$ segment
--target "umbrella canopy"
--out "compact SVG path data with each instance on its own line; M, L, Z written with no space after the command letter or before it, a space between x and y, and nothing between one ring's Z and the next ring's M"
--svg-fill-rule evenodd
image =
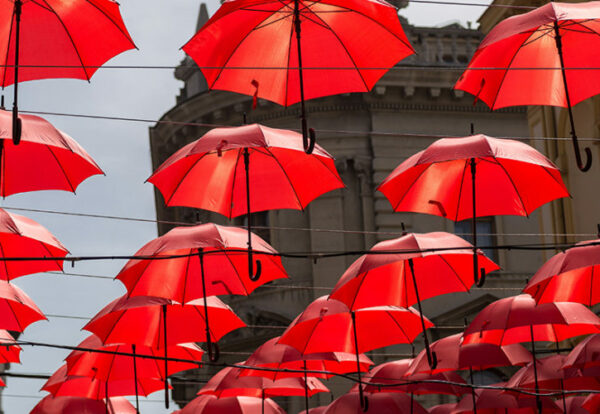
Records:
M254 95L287 106L303 100L342 93L369 91L387 70L405 57L414 52L400 24L395 7L383 1L367 0L326 0L315 2L300 0L270 1L256 0L226 0L215 14L182 49L198 64L211 89L227 90L249 95ZM301 67L309 68L299 73ZM304 88L299 84L302 79Z
M528 293L496 300L482 310L465 330L463 337L463 344L486 342L501 345L533 341L546 341L559 342L572 337L592 333L600 333L600 318L583 305L576 303L559 302L537 305L534 299Z
M304 410L299 412L298 414L323 414L326 410L329 407L327 406L318 406L320 407L315 407L308 410Z
M421 351L413 360L408 373L436 373L446 371L462 370L467 369L482 370L495 367L525 365L532 360L532 356L530 352L522 346L518 344L499 346L494 344L478 343L462 345L462 334L455 334L438 340L431 344L431 350L436 353L438 365L433 371L428 362L425 350Z
M578 243L573 247L557 254L548 260L536 273L528 283L522 292L531 294L538 303L561 302L576 302L591 306L600 303L600 296L598 292L600 288L597 276L600 272L600 239Z
M68 255L68 250L45 228L36 222L26 217L8 212L0 208L0 257L12 258L19 257L47 257L56 258L56 260L10 260L2 261L0 267L0 279L8 281L24 275L46 271L62 271L64 262L60 259Z
M294 370L325 371L339 373L356 372L357 365L354 354L343 352L327 352L311 354L302 354L292 346L277 343L280 337L276 337L269 340L257 348L244 364L252 366L281 370L286 369ZM260 370L242 369L239 376L261 376L274 380L289 377L303 377L305 373L299 372L265 371ZM361 371L366 372L373 363L366 355L360 354L359 358ZM314 378L329 379L333 374L320 374L312 372L307 375Z
M412 399L409 395L398 393L391 393L383 392L379 393L367 394L368 404L368 410L362 410L358 393L352 392L343 395L331 403L323 414L360 414L366 411L381 414L426 414L427 412L420 404Z
M280 379L274 381L263 377L251 376L240 376L240 369L233 367L226 367L213 376L207 383L207 384L198 391L198 395L209 394L220 398L236 396L264 397L285 396L304 396L306 392L310 397L318 393L329 391L320 381L313 377L309 377L305 380L299 377L291 377Z
M430 408L428 411L429 414L453 414L457 403L447 403L445 404L437 405Z
M133 367L133 358L130 356L106 353L98 353L76 350L71 352L65 360L68 368L67 375L95 377L102 380L110 380L133 379L135 370L138 377L165 379L165 369L163 361L157 358L163 357L163 352L150 347L137 347L133 349L132 345L126 344L104 346L98 337L91 335L78 345L79 348L96 349L101 351L125 353L129 354L136 353L141 355L155 357L151 359L142 357L136 358L136 368ZM199 367L203 352L197 344L181 344L168 348L168 356L172 358L198 361L198 364L175 361L169 361L167 376L182 371Z
M417 295L422 300L448 293L468 290L473 285L472 268L472 245L458 236L443 232L421 234L411 233L395 239L380 242L370 249L373 253L364 255L355 261L341 277L332 291L329 297L343 302L353 309L384 305L407 307L417 303ZM479 266L488 273L500 268L480 252ZM414 276L409 265L408 260L413 260Z
M34 115L20 115L21 127L21 143L15 146L12 141L11 113L0 109L0 196L5 197L13 194L41 190L60 190L75 192L80 183L91 176L105 174L86 151L72 138L42 118ZM12 1L3 3L13 5ZM31 1L26 4L36 4ZM0 72L4 69L0 66Z
M27 326L37 321L46 319L43 313L29 297L22 290L12 283L0 280L0 329L4 329L10 331L23 332Z
M359 309L354 312L355 324L350 310L344 303L331 299L327 296L323 296L312 302L290 325L283 334L278 343L290 345L305 354L334 351L339 352L364 353L370 350L395 344L410 343L422 332L419 313L411 308L407 309L390 306L383 306ZM429 320L425 319L427 328L434 326Z
M393 392L412 393L417 395L424 394L443 394L459 396L470 392L470 388L458 386L454 384L466 384L464 380L458 374L448 371L435 374L418 373L414 374L410 372L411 365L413 361L412 359L402 359L404 360L391 361L374 367L369 373L364 375L364 380L366 384L363 389L367 392ZM378 384L385 384L390 386L382 387ZM444 382L452 382L453 384L442 383ZM442 381L438 383L434 381Z
M597 78L600 59L592 52L599 42L598 29L600 25L600 2L594 1L577 4L552 2L530 12L510 17L495 26L481 43L471 60L466 71L456 83L455 88L467 91L483 101L492 109L518 105L547 105L567 107L570 121L576 160L581 171L588 171L591 165L591 149L585 148L587 159L583 162L579 149L572 112L573 105L600 92L600 83Z
M157 187L163 196L167 206L187 206L213 211L230 218L250 213L274 209L294 209L303 210L313 200L324 193L344 186L336 170L332 157L318 145L310 155L304 153L301 135L295 132L255 124L238 127L214 128L198 140L183 147L165 161L148 180ZM245 149L248 154L248 164L244 160ZM248 201L248 186L252 197Z
M528 364L515 373L507 383L506 387L524 389L532 392L535 388L535 370L537 371L537 379L539 389L550 390L596 390L600 391L600 383L596 378L582 375L580 371L576 369L562 369L565 361L565 356L561 355L552 355L552 356L537 360L535 369L534 371L533 363Z
M41 400L33 409L29 414L54 414L58 413L65 414L136 414L136 409L127 399L120 397L109 398L108 402L87 398L67 396L57 397L49 395Z
M246 230L234 227L225 227L210 223L195 226L176 228L148 243L136 252L136 256L190 256L157 260L131 259L116 277L126 285L129 296L150 296L163 297L181 303L185 303L204 296L203 285L200 281L203 273L205 277L205 289L208 296L229 294L248 295L259 286L276 279L288 277L279 257L274 255L262 255L261 252L276 254L275 250L257 235L252 234L253 254L261 259L262 267L261 282L250 279L247 270L247 253L242 253L248 249ZM203 263L200 262L199 251L204 252Z
M85 329L97 335L104 344L113 344L126 343L147 346L157 348L164 348L164 332L163 305L166 305L167 312L166 321L168 328L166 339L167 346L204 340L206 327L204 309L202 299L192 301L187 304L182 305L168 299L139 296L128 298L124 296L113 301L103 309L86 324ZM207 297L208 314L212 323L209 327L211 340L216 341L233 330L246 326L235 314L230 308L216 297Z
M586 409L589 413L595 413L599 412L600 408L600 394L590 394L584 401L581 406Z
M476 407L476 412L482 414L498 414L502 413L515 414L535 414L535 399L517 399L512 393L507 393L500 389L479 389L475 391L475 399L471 395L465 397L457 404L453 413L461 413L465 414L474 412L474 399ZM541 401L543 413L563 413L553 400L547 397L542 397ZM505 386L505 384L495 384L498 386Z
M50 392L54 397L65 396L74 396L99 400L105 399L107 397L137 395L141 395L146 396L154 392L162 389L164 385L162 379L148 378L142 378L123 380L105 381L92 377L68 376L66 363L50 377L50 379L43 385L42 390Z
M15 51L17 37L20 41L19 50L19 81L53 78L73 78L89 80L98 68L111 58L124 51L135 48L121 17L118 3L108 0L70 1L48 0L43 3L16 0L4 2L0 8L1 21L5 22L2 30L0 54L4 59L0 68L0 86L5 87L13 83L14 79ZM17 29L15 11L17 6L21 8L20 25L20 37Z
M593 1L576 4L552 2L527 13L516 15L506 19L495 26L481 43L472 58L466 71L456 83L455 88L469 92L483 101L492 109L518 105L549 105L567 107L566 91L560 68L564 66L571 106L600 92L600 82L598 78L600 63L600 57L594 53L595 45L600 39L598 35L600 24L600 2ZM562 42L562 65L557 45L555 25ZM492 70L468 70L479 68L500 68ZM569 70L569 68L591 68L587 70ZM551 70L538 70L544 67Z
M513 140L493 138L481 134L462 138L446 138L436 141L426 149L412 156L399 165L378 187L391 203L394 211L409 211L436 215L459 221L470 218L497 215L512 215L529 216L533 210L550 201L569 195L558 169L553 163L529 145ZM475 203L473 203L473 181L475 181ZM470 166L472 158L475 167Z
M573 368L577 368L581 369L593 367L600 367L600 335L596 334L597 335L590 335L575 346L565 359L563 367L564 369Z
M180 412L180 414L218 414L222 413L233 414L252 414L256 413L267 414L285 414L285 411L272 400L268 398L262 398L243 396L237 396L222 398L218 398L212 395L200 395L188 403Z
M587 397L583 396L573 396L565 398L566 411L564 412L571 414L588 414L592 412L589 411L582 406Z

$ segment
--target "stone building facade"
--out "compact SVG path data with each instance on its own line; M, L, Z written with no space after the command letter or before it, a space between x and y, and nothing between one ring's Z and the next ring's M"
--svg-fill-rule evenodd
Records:
M400 162L429 145L438 137L469 135L472 123L476 132L499 137L528 137L529 128L527 108L511 108L492 112L481 103L474 105L472 96L451 88L484 35L456 24L443 27L415 27L402 19L403 26L417 54L402 61L385 75L369 93L353 93L316 99L306 102L310 126L316 129L318 142L336 158L336 166L347 188L323 195L312 202L305 211L278 210L256 215L253 224L266 226L261 232L278 251L358 251L368 249L378 241L400 236L403 222L408 232L448 231L460 233L469 231L470 227L434 216L393 212L389 203L375 188ZM176 99L176 105L166 112L159 123L149 129L154 169L179 148L203 135L211 125L241 125L245 113L250 124L256 122L279 128L299 129L298 106L284 107L261 100L253 111L251 97L220 91L209 91L200 72L187 57L176 70L174 75L185 84ZM340 257L313 262L308 260L283 260L290 278L259 289L249 297L228 297L228 302L246 323L261 327L237 331L227 336L221 343L224 361L239 362L261 343L283 332L279 327L287 324L315 298L326 294L356 257ZM547 257L542 253L495 250L490 253L503 270L489 277L485 287L466 294L453 294L425 301L424 313L442 328L430 331L430 337L434 339L458 332L463 323L486 305L500 297L516 294ZM535 213L530 217L493 217L480 220L481 245L538 242L540 229L546 216ZM214 213L183 208L166 208L161 195L156 192L156 209L159 220L178 222L210 221L228 223L224 218ZM410 347L397 346L375 351L372 357L376 363L411 353ZM194 397L197 387L176 387L173 397L182 403ZM327 383L336 396L348 389L349 383ZM302 400L286 400L290 412L298 412L303 406ZM201 382L209 376L206 370L185 374ZM330 396L312 398L311 405L329 403ZM204 6L200 12L199 28L208 17ZM481 380L492 381L505 374L499 371ZM169 225L160 223L158 231L162 234L170 229ZM553 204L544 211L564 208ZM239 219L232 224L243 224Z

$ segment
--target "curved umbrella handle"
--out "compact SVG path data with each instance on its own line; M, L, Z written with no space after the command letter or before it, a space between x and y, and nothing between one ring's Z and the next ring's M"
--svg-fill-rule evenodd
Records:
M220 355L220 351L219 347L217 343L210 340L207 343L207 350L210 362L217 362L219 359Z
M436 352L431 350L430 347L426 347L426 351L428 362L429 365L431 370L435 370L438 364L438 360Z
M580 150L578 142L576 135L573 135L572 139L575 155L577 165L580 171L585 172L589 170L591 166L592 160L592 155L591 151L589 147L584 147L584 151L586 155L586 160L585 164L583 164Z
M258 281L261 275L262 271L262 265L260 260L258 259L254 260L252 256L252 250L248 250L248 262L249 276L250 280L254 282ZM256 268L256 273L254 272L254 268Z
M12 140L14 145L18 145L20 143L22 132L22 122L18 115L18 110L16 106L16 104L13 108L12 117Z
M306 154L310 154L313 152L316 141L316 134L313 128L308 128L307 120L304 116L301 120L302 124L302 132L303 144L304 150Z
M476 275L475 282L476 286L480 288L485 284L486 272L484 268L481 268L480 271L480 275L478 278Z
M363 412L367 412L369 408L369 401L367 396L363 394L363 395L360 396L360 405Z

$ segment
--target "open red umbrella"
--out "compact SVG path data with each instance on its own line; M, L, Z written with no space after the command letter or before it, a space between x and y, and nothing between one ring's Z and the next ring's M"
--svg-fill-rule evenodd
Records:
M245 396L267 398L265 397L286 396L303 396L307 391L310 396L323 392L330 392L317 378L309 377L305 382L304 378L298 377L290 377L279 379L274 381L267 378L254 376L240 376L240 368L230 367L226 367L213 376L207 383L207 384L198 391L198 395L208 394L216 396L220 398L236 396Z
M492 109L521 105L547 105L567 107L571 124L571 131L577 164L582 171L587 171L591 165L591 150L586 148L586 163L582 160L577 140L571 106L600 92L600 82L598 78L600 59L594 51L599 44L600 16L600 2L592 1L575 4L551 2L530 12L510 17L496 25L480 44L465 72L457 82L454 88L467 91L483 101Z
M12 283L0 280L0 329L4 329L10 331L23 332L28 325L37 321L47 319L42 312L29 297L22 290Z
M383 306L351 310L342 302L323 296L312 302L290 325L282 335L278 343L288 344L305 354L324 352L351 352L356 355L357 371L360 379L360 371L359 354L374 349L396 344L407 343L412 343L417 336L423 332L420 313L411 308L402 308L391 306ZM434 326L428 319L424 319L424 329ZM358 390L362 398L362 387Z
M310 354L303 354L291 346L277 343L280 337L275 337L258 347L243 365L274 369L278 371L244 369L240 370L240 376L260 376L274 380L289 377L303 377L306 383L308 380L308 376L317 378L328 379L332 374L310 372L310 376L306 371L325 371L337 373L344 373L355 372L356 367L355 355L344 352L329 352ZM362 372L366 372L373 363L366 355L362 354L359 357L359 365ZM306 410L309 410L308 391L306 388L305 399ZM286 369L305 372L291 372L281 371Z
M353 310L365 307L387 305L406 307L416 304L422 316L421 300L452 292L468 291L473 284L472 265L473 246L456 235L443 232L421 234L411 233L398 238L381 242L372 247L369 253L356 260L341 277L332 291L329 297L344 302ZM477 250L481 258L479 262L481 271L489 273L499 267ZM435 366L435 354L430 353L429 340L424 333L426 351L431 367ZM425 332L424 322L422 327Z
M600 271L600 239L579 242L573 247L557 254L548 260L536 273L528 283L522 292L531 294L538 303L559 302L576 302L591 306L600 303L598 275Z
M294 209L303 210L313 200L324 193L344 186L335 168L333 158L318 145L310 156L304 153L300 134L290 131L270 128L256 124L237 127L215 128L198 140L183 147L165 161L148 180L157 187L164 197L167 206L188 206L217 212L229 218L272 209ZM257 275L253 272L251 226L251 218L248 217L249 274L255 279L260 275L260 264L257 264Z
M3 329L0 329L0 363L20 363L20 353L22 349L20 346L16 345L16 342L12 335L7 331Z
M136 256L163 258L158 260L131 259L116 277L124 283L128 291L128 296L153 296L166 298L181 303L186 303L198 298L216 295L231 294L248 295L259 286L276 279L286 278L287 274L276 251L262 239L252 233L251 237L254 253L261 258L263 276L260 282L249 277L247 270L247 246L245 230L233 227L226 227L208 223L196 226L176 228L146 244L136 254ZM218 359L218 349L212 343L207 330L206 342L210 359L214 362ZM203 301L206 309L207 302ZM169 256L181 257L166 258Z
M167 299L150 297L136 297L128 298L124 296L115 300L104 308L85 325L84 329L96 334L104 344L113 344L126 343L161 348L167 346L204 340L205 322L205 315L201 300L196 300L183 305ZM216 297L208 297L208 314L214 323L210 326L211 341L216 341L233 330L246 326L235 314L230 308ZM165 321L169 328L165 337ZM166 322L164 317L166 309Z
M63 267L62 258L68 254L68 250L45 228L36 222L26 217L8 212L0 208L0 257L7 258L32 257L47 257L56 258L56 260L5 260L0 263L0 279L8 281L24 275L46 271L62 271Z
M360 396L355 392L351 392L341 396L332 402L324 412L324 414L361 414L365 412L380 413L411 414L425 414L428 412L418 403L405 394L381 392L368 394L368 408L364 410L359 400Z
M50 392L54 397L67 396L73 396L101 400L107 398L106 389L110 390L108 397L135 395L134 394L146 396L163 388L163 383L162 379L150 378L137 378L134 382L133 378L125 380L114 380L106 382L94 377L66 376L67 368L66 364L58 369L43 386L42 390Z
M382 0L324 0L316 2L301 0L230 0L224 2L217 12L183 48L199 66L211 89L227 90L263 98L287 106L301 101L301 116L305 146L308 151L305 100L335 94L353 92L367 92L393 65L414 52L400 24L396 8Z
M114 397L110 398L106 401L92 399L88 398L67 396L56 397L49 395L41 400L32 410L29 414L55 414L59 413L64 414L136 414L136 409L127 399L120 397Z
M386 196L395 211L409 211L437 215L456 221L472 218L474 252L477 247L476 218L494 215L513 215L528 216L533 210L550 201L569 195L557 167L544 156L527 144L513 140L493 138L480 134L461 138L446 138L436 141L426 149L410 157L399 165L377 188ZM478 280L477 255L473 254L475 279Z
M65 2L58 0L46 0L42 2L19 0L11 0L3 3L0 9L0 20L4 22L0 35L0 54L4 59L0 68L0 86L3 88L14 83L13 126L15 145L19 140L19 127L17 98L19 81L53 78L73 78L89 80L98 68L111 58L124 51L135 48L121 17L118 3L110 0L81 0Z
M501 345L505 345L522 342L531 342L533 357L534 378L537 378L536 371L537 367L535 349L535 341L547 341L558 342L576 336L592 333L600 333L600 318L583 305L576 303L561 302L538 305L528 293L497 300L482 310L465 330L463 337L463 344L486 342ZM537 398L538 408L541 400ZM536 383L536 393L539 389Z
M168 376L181 371L200 367L198 362L197 364L185 362L173 361L164 365L156 358L162 358L164 352L150 347L138 347L129 344L109 345L104 346L97 336L91 335L78 345L79 348L94 349L102 352L92 352L76 350L71 352L66 358L67 366L67 375L74 376L84 376L93 377L105 381L105 385L109 387L109 382L115 380L133 380L139 378L152 378L165 380L165 390L168 390ZM168 347L168 355L172 358L201 361L203 350L195 344L180 344ZM136 353L155 358L134 357ZM106 395L110 395L108 387L105 391ZM121 355L116 353L125 353L130 355ZM136 390L136 407L138 395Z
M600 335L596 334L597 335L591 335L580 342L574 347L565 359L563 367L564 369L575 368L584 369L594 367L600 367Z
M21 124L21 144L15 145L11 140L11 116L9 112L0 109L0 196L4 197L18 193L41 190L60 190L75 192L80 183L91 176L104 173L87 152L73 139L42 118L31 115L20 115L19 119Z
M285 411L272 400L268 398L262 398L243 396L237 396L222 398L218 398L212 395L200 395L188 403L180 412L180 414L219 414L223 413L232 414L285 414Z
M364 391L372 393L375 392L397 392L408 393L417 395L428 394L442 394L460 396L470 392L468 388L456 384L467 384L458 374L448 371L433 374L423 373L411 373L410 370L413 359L403 359L384 363L373 368L369 373L364 375Z

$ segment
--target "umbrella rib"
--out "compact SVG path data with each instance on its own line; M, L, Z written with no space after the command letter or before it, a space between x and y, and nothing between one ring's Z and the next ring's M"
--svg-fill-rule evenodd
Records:
M45 243L41 242L40 243L48 253L51 256L49 257L54 257L53 253L49 250ZM53 260L59 269L62 270L62 267L60 263L59 264L60 260L59 259L55 259Z
M529 217L529 214L525 205L524 201L521 196L512 178L506 169L498 159L496 159L496 160L498 164L502 169L505 173L514 189L525 212L526 217Z
M101 339L103 344L106 344L109 337L112 333L116 326L119 322L124 316L126 311L120 311L120 313L115 321L109 329L106 335L104 335L104 339L102 339L98 333L91 331L89 331L93 333Z
M175 188L169 197L164 203L168 206L175 194L179 189L182 183L190 173L201 160L209 154L209 152L205 152L207 153L202 154L184 174L181 178L177 184Z
M398 327L401 331L402 333L409 342L407 343L412 343L414 340L414 338L411 339L399 322L392 316L390 311L385 311L386 315L388 315ZM423 317L425 316L421 314L423 313L417 312L419 313L419 317ZM427 334L425 332L426 330L422 331L423 335ZM408 312L412 313L411 311L407 309Z
M497 92L491 107L492 110L495 109L495 105L499 95L500 95L500 91L508 73L509 73L510 68L516 58L516 57L522 48L524 47L527 40L525 40L519 47L515 52L511 58L506 68L502 77L502 79L497 89L498 92ZM540 37L540 38L544 36L545 35L541 36ZM531 39L531 34L530 37Z
M243 280L242 276L241 276L230 257L229 256L225 251L223 254L229 262L234 270L237 276L240 281ZM250 295L250 293L246 287L244 283L242 283L242 287L243 286L246 293L246 296ZM257 251L253 249L254 253L255 252Z
M402 196L398 201L394 207L393 205L393 211L398 211L396 210L407 195L410 189L421 177L429 168L429 166L425 167L427 168L424 168L412 182L408 187L408 189Z
M49 145L45 145L45 146L51 154L54 159L59 167L65 178L68 184L71 189L71 192L75 193L75 189L72 184L66 172L63 167L58 158Z
M326 163L322 160L320 155L315 155L313 152L313 158L315 158L332 174L336 180L338 180L344 187L345 189L345 185L343 182L339 177L339 176L336 169L335 171L335 165L334 167L334 171L332 171Z
M232 182L230 195L229 200L229 211L228 218L231 220L233 217L233 209L231 205L233 204L233 196L238 168L240 157L242 153L243 152L239 149L238 148L237 156L236 160L234 164L234 169ZM251 211L247 211L248 219L250 221L250 217Z
M81 65L81 67L85 75L88 82L90 81L90 77L88 74L81 56L77 47L71 35L71 34L62 20L55 10L51 8L51 7L47 2L46 0L41 0L49 7L51 12L55 15L60 24L63 28L69 39L73 47Z
M467 168L468 164L470 163L466 160L465 159L463 171L460 182L460 186L458 195L457 199L457 203L455 217L454 221L456 222L460 220L458 220L458 216L460 209L460 202L463 189L464 181ZM475 239L473 242L476 243Z
M451 269L453 273L463 286L465 287L466 291L470 291L470 287L466 285L465 284L456 271L445 258L443 255L435 255L438 257L447 264L447 266ZM469 256L471 255L470 253Z
M8 266L8 261L4 260L4 265L6 273L6 280L9 281L10 281ZM0 244L0 253L1 257L6 257L4 252L4 248L1 242Z
M295 189L287 172L283 166L270 150L268 147L265 147L266 150L279 166L281 169L292 189L296 199L300 207L301 211L304 211L304 207Z
M131 44L133 47L137 49L137 47L133 41L128 33L118 24L103 10L91 1L90 0L86 0L87 2L93 6L103 14L123 35Z
M590 290L589 307L594 306L592 305L593 295L593 286L594 274L594 270L595 266L592 266L591 271Z
M14 18L14 10L11 16L11 22L9 31L9 35L7 40L6 53L3 71L2 87L4 88L6 80L6 74L8 66L9 53L13 28Z
M289 82L290 74L290 67L291 53L295 28L293 22L290 26L290 33L288 45L287 50L287 62L285 76L285 106L288 106L289 88L290 80Z
M317 19L319 19L333 35L338 41L346 53L346 54L352 63L355 69L358 73L363 84L365 88L365 92L370 90L364 78L362 72L358 68L358 66L353 58L350 53L346 46L338 35L328 23L319 16L313 13ZM311 12L312 14L312 9Z
M258 25L251 30L255 31L264 28L279 22L288 18L292 16L292 13L290 12L284 12L287 13L287 14L272 21L262 24Z
M361 287L364 283L367 276L368 278L369 272L368 270L360 280L351 304L349 307L351 311L354 310L354 306Z
M140 262L143 266L143 270L140 271L138 276L137 276L135 281L132 285L134 286L131 290L127 289L127 297L131 297L131 295L135 289L135 285L137 285L150 265L153 263L153 260L147 260ZM116 279L120 276L118 275L114 278Z

